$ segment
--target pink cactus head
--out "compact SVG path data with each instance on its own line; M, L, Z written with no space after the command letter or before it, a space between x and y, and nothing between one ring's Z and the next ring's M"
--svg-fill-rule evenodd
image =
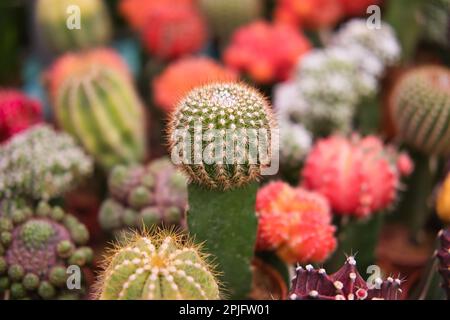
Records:
M289 262L320 262L326 259L336 246L336 240L334 236L335 227L331 225L331 214L327 200L320 195L300 188L294 188L283 182L272 182L260 189L257 195L256 210L259 221L257 244L257 250L276 250L279 256Z
M450 298L450 228L445 229L447 230L443 230L439 233L440 247L436 254L439 261L439 272L441 275L443 281L442 286L446 292L448 301Z
M362 138L354 134L352 137L334 136L318 141L308 156L302 174L304 186L308 189L319 192L328 199L333 210L337 214L364 217L387 208L395 201L401 173L407 173L411 171L411 164L406 162L405 158L398 160L398 155L394 148L384 146L381 140L374 136Z

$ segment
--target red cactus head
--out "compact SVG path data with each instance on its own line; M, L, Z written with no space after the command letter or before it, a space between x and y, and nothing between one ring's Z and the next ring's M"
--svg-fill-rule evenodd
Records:
M336 240L333 236L335 229L331 224L331 213L326 199L320 195L300 188L293 188L282 182L273 182L260 189L257 196L256 208L259 224L257 240L257 250L276 250L279 255L288 262L321 262L336 248Z

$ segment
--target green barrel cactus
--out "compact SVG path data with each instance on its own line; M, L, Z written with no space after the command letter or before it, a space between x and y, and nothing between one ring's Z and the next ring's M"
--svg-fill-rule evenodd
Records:
M83 287L77 288L77 283L72 283L69 277L71 273L68 267L77 268L84 267L92 261L93 252L90 248L85 246L89 238L89 234L85 226L74 217L66 213L59 207L53 207L45 202L40 202L36 208L31 207L20 200L2 201L0 209L0 295L7 299L75 299L84 297L85 291ZM84 286L83 277L79 284ZM80 276L83 276L83 272L80 268Z
M36 17L38 28L42 31L44 39L49 46L54 50L58 52L81 49L103 45L109 41L112 35L112 27L108 11L102 0L38 0L36 8Z
M97 297L102 300L171 300L175 299L204 300L219 299L219 287L211 266L207 263L198 246L192 244L181 236L163 231L159 231L153 235L137 235L132 239L117 247L105 261L105 268L97 285Z
M58 197L77 186L81 181L92 173L93 167L93 161L76 143L74 139L68 134L55 131L47 125L37 125L27 130L18 134L0 147L0 198L23 197L38 200Z
M99 221L102 228L106 231L116 233L131 227L151 227L155 225L171 225L184 227L184 215L187 204L187 185L185 176L177 170L166 156L152 161L147 166L127 166L121 165L114 167L109 176L109 198L103 202L99 215Z
M396 85L390 97L390 103L394 120L398 129L398 133L402 140L414 148L427 155L438 155L447 156L450 152L450 73L448 68L437 66L423 66L412 69L403 76Z
M172 159L187 175L190 180L188 187L188 199L189 209L187 215L188 228L197 241L204 241L207 250L216 258L221 276L221 280L233 299L243 299L248 297L252 279L251 266L256 238L257 222L254 212L258 179L272 163L276 145L277 129L272 110L266 99L254 89L244 85L235 83L216 83L195 88L180 101L171 117L168 129Z

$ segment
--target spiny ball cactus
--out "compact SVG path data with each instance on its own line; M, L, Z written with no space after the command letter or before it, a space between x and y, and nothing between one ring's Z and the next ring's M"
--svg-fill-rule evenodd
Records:
M39 29L43 31L44 38L50 47L59 52L64 51L89 48L102 45L108 42L112 34L110 17L106 7L102 0L38 0L36 9L37 21Z
M256 214L259 220L257 243L257 250L276 250L277 254L289 263L322 262L333 252L336 246L336 240L334 236L335 227L331 225L331 214L328 202L322 195L299 188L294 188L283 182L271 182L258 191L256 203Z
M207 33L205 23L194 5L184 5L176 3L166 2L157 6L151 11L141 32L141 37L144 45L150 53L158 58L165 60L175 59L185 55L196 53L202 48L206 40Z
M424 5L421 12L422 20L422 24L424 36L425 39L432 42L448 48L450 45L450 0L428 0Z
M361 137L354 135L349 138L341 136L334 136L318 141L309 154L302 172L303 183L306 188L323 194L329 201L334 213L341 215L348 215L358 217L364 217L376 212L387 209L396 199L401 175L409 172L404 172L403 167L396 167L402 163L398 161L398 152L392 147L385 147L380 139L374 136Z
M25 94L18 90L12 89L0 89L0 143L8 139L12 136L42 121L43 120L40 102L25 95Z
M195 88L191 91L179 102L175 111L172 115L168 128L169 134L169 141L172 157L178 157L177 163L188 176L192 182L210 188L228 189L242 186L258 179L262 169L270 165L271 149L273 141L272 130L276 128L276 123L269 103L261 94L254 89L245 85L237 83L215 83ZM204 144L198 138L199 134L206 140Z
M392 114L398 130L400 138L409 145L426 154L446 156L450 154L450 73L448 68L437 66L421 66L413 69L408 72L398 81L393 90L390 97L390 103Z
M231 82L237 80L237 74L228 68L221 65L212 59L205 57L188 57L177 60L169 65L163 72L153 80L153 93L155 103L166 112L170 112L176 107L176 103L188 93L189 91L198 86L214 82Z
M83 267L92 261L93 251L89 248L84 246L90 237L85 226L74 217L66 213L59 207L52 207L43 201L35 208L30 207L19 201L9 202L2 201L0 212L0 229L1 233L0 250L0 293L13 299L21 299L25 298L38 299L79 298L84 294L83 288L71 291L67 283L69 274L67 271L69 266Z
M207 261L207 257L200 252L200 248L194 245L179 235L160 231L154 235L137 235L123 246L117 246L110 256L105 260L105 269L97 286L99 299L106 300L156 300L189 299L202 300L219 299L219 287L211 267Z
M437 253L437 257L439 261L439 271L442 277L443 281L442 286L446 292L448 301L450 298L450 228L445 229L447 230L442 230L439 234L440 243L440 247Z
M289 78L298 60L312 47L306 37L290 26L274 24L262 21L257 21L240 28L235 32L229 45L224 52L224 60L227 65L236 70L250 76L255 82L266 84L284 80Z
M450 175L449 173L445 179L445 180L438 193L437 199L436 202L436 210L438 215L441 220L447 223L450 223Z
M325 269L314 269L313 265L308 265L304 268L300 266L296 268L296 274L292 281L289 299L293 300L397 300L401 298L402 292L402 279L389 277L385 280L378 278L369 286L359 273L356 266L356 261L354 257L350 255L347 259L343 267L333 274L328 275Z
M187 194L186 181L185 176L178 172L168 158L162 158L153 161L146 166L132 166L128 167L121 165L114 168L110 174L109 179L109 186L110 198L105 201L100 209L99 218L100 224L104 230L111 231L117 231L122 230L127 227L142 227L142 225L149 227L159 224L184 226L183 220L187 202Z
M230 35L232 34L235 29L252 21L259 18L262 14L263 4L261 0L199 0L198 3L201 11L205 16L215 35L222 39L227 40Z
M0 147L0 198L21 196L33 199L49 199L60 196L64 193L76 187L79 182L91 174L93 169L93 162L75 142L73 138L65 133L54 131L51 127L42 124L33 127L16 135Z
M108 171L113 165L139 162L145 155L145 123L144 110L135 90L128 72L119 56L113 50L97 49L88 52L67 54L57 60L47 74L48 83L57 122L63 129L77 138L89 153L93 155L100 165Z

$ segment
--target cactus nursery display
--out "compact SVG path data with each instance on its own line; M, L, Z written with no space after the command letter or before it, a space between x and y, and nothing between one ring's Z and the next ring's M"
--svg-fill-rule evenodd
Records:
M450 188L450 0L10 0L0 4L0 236L0 310L11 306L18 317L17 304L5 300L87 300L76 303L108 304L130 315L142 305L146 316L174 318L280 318L280 310L304 318L311 300L371 300L357 303L369 312L373 300L449 300ZM114 300L143 300L129 308ZM348 315L359 313L350 305ZM314 315L323 309L314 305Z

